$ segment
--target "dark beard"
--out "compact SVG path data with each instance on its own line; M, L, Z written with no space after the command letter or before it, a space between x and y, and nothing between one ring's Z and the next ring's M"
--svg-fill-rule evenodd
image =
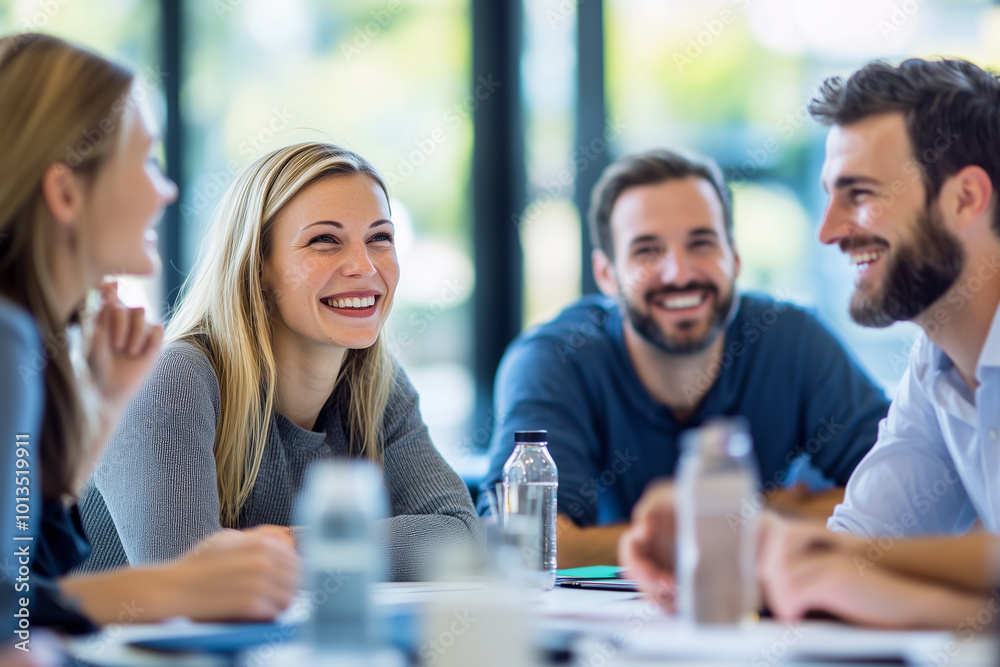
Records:
M945 228L939 217L932 212L932 207L928 206L917 219L917 235L914 241L905 245L899 245L885 255L886 266L883 289L869 297L861 296L856 291L851 300L849 312L853 320L862 326L884 328L898 321L912 321L946 293L960 275L965 263L965 253L958 239Z
M666 354L675 355L687 355L702 351L712 344L724 327L735 297L735 289L731 287L727 296L719 299L718 289L714 285L706 284L692 284L680 289L668 290L674 292L692 289L705 289L710 291L717 297L706 333L700 338L693 338L667 335L659 326L651 315L640 313L625 296L619 284L619 296L632 327L644 340Z

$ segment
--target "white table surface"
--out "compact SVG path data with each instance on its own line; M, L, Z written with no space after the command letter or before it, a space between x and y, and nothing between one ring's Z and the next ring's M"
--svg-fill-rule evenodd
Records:
M915 665L981 666L997 664L1000 653L991 637L961 638L945 632L896 632L867 630L819 620L784 625L767 619L737 628L691 628L634 593L557 588L552 591L527 595L522 598L535 631L564 630L581 634L575 645L579 664L594 667L663 664L736 665L758 667L785 664L809 664L821 659L823 665L836 664L838 659L851 660L850 665L864 664L859 659L901 657ZM209 633L216 626L179 621L153 625L111 626L95 636L67 641L70 654L107 667L175 665L230 665L230 661L210 656L191 657L179 662L177 656L160 656L131 649L125 643L144 638L170 636L198 629ZM408 604L445 606L452 600L477 600L490 593L485 585L478 583L385 583L376 585L375 602L378 606ZM302 620L302 610L293 608L286 616L291 621ZM488 656L483 656L483 667L492 664ZM286 646L288 657L298 649ZM279 654L274 664L284 663Z

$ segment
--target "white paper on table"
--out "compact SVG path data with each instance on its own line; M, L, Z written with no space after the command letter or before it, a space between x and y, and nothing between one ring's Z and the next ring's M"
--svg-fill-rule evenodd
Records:
M948 632L870 630L826 621L803 621L791 623L776 623L769 620L737 627L695 627L672 619L667 622L651 623L627 639L621 651L622 655L634 656L738 660L750 665L768 665L788 661L819 660L901 660L911 664L929 664L933 662L932 656L944 655L955 636Z

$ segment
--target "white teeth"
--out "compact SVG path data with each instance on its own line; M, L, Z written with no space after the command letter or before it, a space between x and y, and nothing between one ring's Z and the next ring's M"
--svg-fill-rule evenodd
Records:
M331 299L325 300L325 303L335 308L366 308L374 305L375 301L375 296L372 296L363 298Z
M680 309L691 308L699 305L703 302L704 295L700 294L695 295L677 296L669 297L661 301L660 305L668 309Z
M868 264L875 261L885 254L885 250L884 249L875 250L851 254L849 257L850 263L853 265Z

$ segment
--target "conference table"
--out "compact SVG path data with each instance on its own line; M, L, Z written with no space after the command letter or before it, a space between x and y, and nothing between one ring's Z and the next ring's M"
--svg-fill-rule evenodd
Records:
M632 592L557 588L546 592L522 593L508 586L478 581L376 584L373 604L381 615L410 619L410 652L386 649L357 662L319 659L304 643L272 626L262 632L261 642L238 655L156 653L135 648L133 643L200 633L208 636L240 626L192 623L184 620L154 625L114 625L95 635L69 640L66 649L73 656L92 664L110 667L180 665L196 666L239 665L251 667L365 664L401 667L412 664L480 667L561 664L595 667L624 667L666 664L735 665L739 666L904 664L958 667L998 664L1000 655L993 634L970 636L966 633L866 630L831 621L809 620L787 624L764 618L735 627L691 627ZM282 628L293 628L304 620L302 605L294 604L282 620Z

